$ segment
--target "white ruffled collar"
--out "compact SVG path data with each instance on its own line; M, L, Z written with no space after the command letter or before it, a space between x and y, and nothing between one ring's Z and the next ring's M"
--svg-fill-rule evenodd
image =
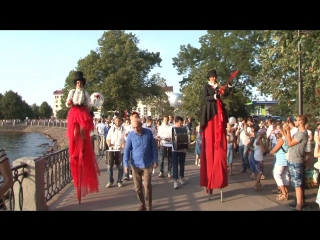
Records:
M207 83L215 88L218 87L218 83L211 83L210 81Z

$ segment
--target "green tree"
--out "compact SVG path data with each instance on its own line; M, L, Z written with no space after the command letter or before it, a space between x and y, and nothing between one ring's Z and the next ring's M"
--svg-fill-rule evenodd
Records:
M1 100L1 102L3 118L8 120L11 119L18 119L23 120L25 117L25 106L23 102L22 98L17 92L13 92L11 89L10 91L6 91Z
M86 90L91 94L94 92L99 92L104 96L105 100L102 108L103 112L118 110L121 116L125 109L131 110L137 106L137 101L151 94L155 95L159 93L157 88L153 82L153 78L149 79L148 75L155 65L160 67L161 58L159 53L148 52L147 50L142 50L138 48L139 39L134 34L130 33L126 33L122 30L114 30L110 31L105 31L102 36L98 41L99 48L95 51L91 50L89 54L84 58L78 61L77 71L83 71L87 81ZM70 71L69 75L66 80L63 99L64 103L69 90L74 88L73 79L73 71Z
M33 111L31 106L29 105L23 100L23 103L25 107L24 106L25 110L25 115L24 120L27 116L28 118L29 119L33 119L34 117Z
M230 84L237 82L236 88L232 98L227 98L224 100L226 107L232 114L245 115L244 104L252 97L252 87L256 85L254 78L260 70L260 65L254 60L259 53L261 46L264 46L265 40L258 38L262 31L244 30L210 30L203 36L199 40L202 46L198 49L193 47L189 44L180 46L180 51L177 56L173 60L173 65L177 70L178 74L186 76L180 82L181 92L185 97L183 106L183 110L198 119L200 115L204 103L202 93L203 85L207 82L206 75L210 69L216 69L218 73L218 77L220 84L225 85L233 71L239 69L238 77Z
M57 118L60 119L67 119L67 117L69 109L65 108L64 109L60 109L57 113Z
M46 102L46 101L42 103L39 108L39 117L42 118L51 118L53 111L50 105Z
M257 58L261 65L261 70L257 76L258 88L262 91L271 95L280 102L294 113L293 115L298 115L298 83L299 77L298 64L300 55L302 61L301 72L303 83L302 94L303 92L303 113L310 119L314 119L320 115L319 109L320 105L319 96L318 92L320 88L320 78L319 80L320 68L319 56L320 48L320 30L269 30L264 32L263 36L268 44L261 48L261 53ZM301 43L301 52L298 52L298 44Z
M168 96L166 93L166 91L168 87L166 83L166 79L162 78L158 72L157 74L153 74L150 79L150 82L152 82L152 86L150 86L150 89L149 94L145 94L145 97L141 100L142 104L146 105L151 109L151 113L154 117L156 115L160 117L165 115L172 114L174 110L170 105L168 101Z
M33 118L35 119L39 119L39 106L35 105L37 104L35 103L31 105L31 107L33 114Z

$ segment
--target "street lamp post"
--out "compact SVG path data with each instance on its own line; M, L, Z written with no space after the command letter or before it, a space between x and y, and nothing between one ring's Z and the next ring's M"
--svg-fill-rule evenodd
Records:
M302 63L301 56L301 44L299 40L298 45L298 52L299 56L298 65L298 97L299 111L299 115L302 115L303 113L303 85L302 80L301 67ZM298 36L300 36L300 30L298 30Z

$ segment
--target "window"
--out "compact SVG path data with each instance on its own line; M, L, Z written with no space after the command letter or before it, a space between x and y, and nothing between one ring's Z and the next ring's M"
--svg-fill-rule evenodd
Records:
M139 115L141 115L141 109L139 107L138 110Z
M144 116L147 116L148 115L147 111L147 107L144 107Z
M56 103L58 103L58 100L56 100Z
M58 105L56 105L56 108L58 108Z

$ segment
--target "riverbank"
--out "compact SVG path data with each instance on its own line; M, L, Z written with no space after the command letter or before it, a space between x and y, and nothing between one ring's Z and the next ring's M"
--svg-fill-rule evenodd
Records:
M66 128L61 127L43 126L33 126L17 125L15 126L0 126L0 132L36 132L46 136L47 137L52 140L54 146L47 150L49 151L47 152L53 152L64 149L68 147L68 140L66 136Z

